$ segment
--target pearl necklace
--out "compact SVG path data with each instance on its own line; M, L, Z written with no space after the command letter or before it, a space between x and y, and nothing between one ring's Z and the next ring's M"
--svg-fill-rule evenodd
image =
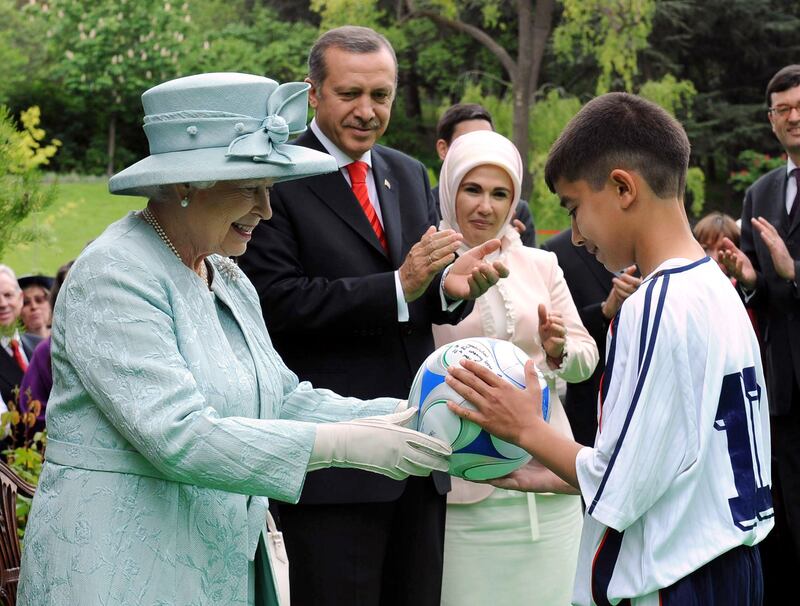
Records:
M149 224L150 224L160 238L175 255L182 264L184 261L174 245L168 237L164 230L148 207L145 207L140 214L143 219ZM208 274L205 261L201 261L200 270L198 274L205 284L208 285Z

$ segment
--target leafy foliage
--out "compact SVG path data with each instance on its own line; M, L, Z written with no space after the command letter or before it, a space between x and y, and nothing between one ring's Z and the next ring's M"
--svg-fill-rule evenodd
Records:
M517 60L520 3L497 0L194 0L176 2L143 0L0 0L0 103L6 103L15 114L35 103L42 108L47 133L69 143L50 162L56 172L104 173L108 149L108 123L116 115L117 167L127 164L147 154L147 143L142 131L139 95L148 87L171 77L204 71L235 70L263 74L282 81L304 77L307 51L322 28L348 22L375 27L389 38L398 54L400 80L397 105L385 141L434 164L432 131L437 111L465 96L469 87L479 84L483 94L509 104L512 79L496 55L471 36L428 19L404 20L410 5L479 28ZM539 82L585 101L601 90L637 90L675 113L685 125L693 147L692 163L704 171L712 204L736 215L740 200L728 179L732 170L740 170L736 158L744 148L777 156L781 151L765 120L763 89L778 67L795 62L800 50L800 13L796 0L561 0L554 15L555 34L545 52ZM662 83L669 94L679 91L680 104L670 107L669 97L651 83ZM545 96L541 90L531 92L533 102ZM528 8L540 7L539 0L526 0Z
M537 101L530 111L529 126L531 153L528 168L533 174L533 191L529 203L538 229L563 229L569 225L569 218L560 206L560 202L557 196L549 191L542 177L548 153L561 131L567 123L581 108L581 102L575 97L568 95L556 88L549 88ZM510 138L513 117L510 103L508 99L484 93L480 86L474 84L467 87L461 102L470 103L481 103L492 115L496 131Z
M787 159L785 154L778 156L773 156L749 149L741 152L738 156L738 162L742 168L738 170L731 172L728 181L735 191L743 192L762 176L778 167L785 166Z
M178 73L182 47L185 41L184 31L191 20L187 3L173 5L167 0L50 0L44 3L33 0L29 10L38 10L49 27L50 51L54 59L53 74L62 84L68 94L95 98L93 105L105 113L122 112L138 101L143 90Z
M659 105L676 117L683 118L691 116L692 102L697 93L693 83L687 80L678 81L672 74L668 74L658 81L646 81L639 90L640 95ZM706 179L705 172L699 166L692 166L687 170L686 185L690 212L697 218L702 214L706 199L705 185Z
M213 28L199 28L189 41L189 52L182 65L182 71L186 74L219 71L234 71L264 75L280 82L304 79L306 72L306 56L318 33L317 29L306 23L287 23L280 21L273 10L257 6L251 11L247 22L237 19Z
M596 93L600 94L611 90L616 76L622 80L623 87L627 90L633 90L633 79L638 71L637 54L647 47L655 8L655 0L562 0L564 10L561 24L554 33L553 43L557 52L563 56L580 53L592 56L601 70L597 80Z
M18 130L7 108L0 106L0 258L7 247L42 236L41 230L30 226L24 227L19 224L29 215L46 207L52 200L55 193L53 187L47 188L42 186L39 166L46 164L55 152L60 143L57 139L46 145L41 144L46 134L38 127L40 116L38 107L31 108L22 113L22 129Z
M548 190L543 177L544 169L549 151L560 133L569 121L580 109L582 105L579 99L556 88L551 88L538 100L532 111L531 120L531 140L533 153L530 163L530 170L532 171L534 188L530 205L538 229L564 229L570 225L569 215L561 208L559 198Z
M349 24L356 24L380 30L386 16L385 12L380 8L375 0L310 0L310 8L321 16L320 30L325 30Z

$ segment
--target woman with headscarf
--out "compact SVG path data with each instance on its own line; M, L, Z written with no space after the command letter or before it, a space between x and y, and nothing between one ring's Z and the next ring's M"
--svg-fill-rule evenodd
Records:
M466 249L496 237L503 243L495 256L509 268L509 277L493 286L476 303L472 313L455 326L434 326L436 347L462 338L482 336L508 340L524 350L547 376L551 397L551 423L571 437L570 425L555 389L556 377L572 383L590 377L598 360L597 346L582 324L554 254L523 246L511 222L521 192L522 162L516 148L508 139L492 131L476 131L457 138L446 155L440 176L441 228L458 230L464 236L462 247ZM453 490L448 496L442 600L443 606L513 606L529 604L555 606L570 603L582 522L580 496L570 495L528 494L453 478Z
M331 156L285 143L289 134L305 129L308 85L243 74L203 74L165 82L142 95L151 155L111 178L111 193L148 196L149 204L108 227L75 261L57 299L52 337L53 389L48 404L46 457L26 530L17 603L24 605L287 604L283 583L289 581L277 533L268 531L268 497L296 502L308 471L333 466L366 469L398 479L446 468L447 446L402 426L415 414L394 398L363 400L342 397L299 381L276 354L266 331L254 287L229 257L243 254L256 223L270 218L268 188L277 181L337 170Z

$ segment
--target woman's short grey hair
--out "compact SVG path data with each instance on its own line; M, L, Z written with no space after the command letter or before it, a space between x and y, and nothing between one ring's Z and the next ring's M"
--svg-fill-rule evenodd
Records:
M167 202L174 198L174 188L176 184L166 184L153 186L144 190L147 194L146 197L151 201L156 203ZM191 182L186 184L195 189L203 190L212 188L216 185L217 181L201 181L197 182Z
M308 60L308 77L315 87L321 86L327 76L327 71L325 61L325 50L334 47L350 53L361 54L379 52L383 47L390 52L394 62L396 79L397 77L397 60L394 50L387 38L370 28L359 26L352 26L348 25L333 29L326 32L319 37L311 49Z
M3 273L9 276L13 282L16 290L18 292L21 290L18 284L16 275L12 268L4 264L0 264L0 273Z

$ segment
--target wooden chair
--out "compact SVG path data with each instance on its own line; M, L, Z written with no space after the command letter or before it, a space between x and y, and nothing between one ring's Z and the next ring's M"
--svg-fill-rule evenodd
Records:
M35 487L21 479L13 470L0 460L0 604L4 606L16 606L17 583L19 579L21 554L17 530L16 509L16 497L18 493L31 498L34 493Z

